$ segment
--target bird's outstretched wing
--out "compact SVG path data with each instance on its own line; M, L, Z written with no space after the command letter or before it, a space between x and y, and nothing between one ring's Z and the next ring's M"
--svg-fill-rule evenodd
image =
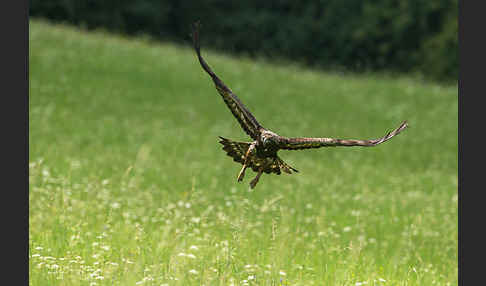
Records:
M225 102L244 130L249 136L255 140L258 140L262 127L255 118L239 99L220 79L211 69L202 57L200 53L199 32L199 28L200 24L199 21L193 24L193 32L192 34L194 46L200 63L202 67L211 77L215 85L217 90L222 97Z
M386 135L378 139L364 140L343 139L327 138L293 138L279 137L278 144L279 148L289 150L295 150L315 148L325 147L348 146L359 146L370 147L375 146L384 142L390 139L395 136L408 127L407 121L403 121L399 127L392 131L387 133Z

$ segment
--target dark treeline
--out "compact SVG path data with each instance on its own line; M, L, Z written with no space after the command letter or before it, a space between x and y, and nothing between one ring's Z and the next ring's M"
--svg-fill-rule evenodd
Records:
M458 0L298 0L278 0L270 1L250 0L240 1L218 0L195 1L179 0L141 0L137 1L117 0L30 0L30 15L84 26L89 29L102 28L130 35L144 33L159 39L189 43L191 23L201 19L203 36L201 40L205 47L270 58L287 58L313 67L346 69L356 71L373 71L418 72L431 79L443 81L452 81L458 79Z

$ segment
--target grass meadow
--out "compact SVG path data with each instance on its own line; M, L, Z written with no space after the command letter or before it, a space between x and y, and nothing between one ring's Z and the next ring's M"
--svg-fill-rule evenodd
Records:
M284 136L329 137L365 139L379 137L408 119L410 127L398 136L375 148L327 148L299 151L279 151L280 157L300 171L296 174L263 175L254 191L247 185L256 173L248 170L243 183L235 182L240 166L223 152L217 136L245 141L249 140L216 91L208 75L203 72L191 47L151 41L145 37L128 38L99 31L91 32L32 19L29 30L29 285L414 285L458 285L458 87L421 82L411 78L372 74L359 75L318 72L294 65L231 57L202 48L203 55L215 71L233 90L264 126Z

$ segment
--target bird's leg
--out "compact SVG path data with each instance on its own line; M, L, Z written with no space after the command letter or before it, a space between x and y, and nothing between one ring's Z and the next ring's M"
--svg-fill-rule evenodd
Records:
M248 166L250 154L252 153L255 147L255 145L253 142L248 149L245 155L244 163L242 169L241 169L237 178L237 181L240 182L243 180L245 173L245 171Z
M238 178L237 176L237 181L240 182L243 180L245 173L245 169L246 171L247 166L245 163L239 173Z
M250 183L250 186L252 190L256 185L258 183L259 179L263 172L263 167L261 167L258 171L258 172L256 176Z

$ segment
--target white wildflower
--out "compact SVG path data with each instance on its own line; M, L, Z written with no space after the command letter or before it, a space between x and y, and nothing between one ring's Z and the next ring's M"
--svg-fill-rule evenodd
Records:
M194 269L189 270L189 273L192 274L197 275L198 273L198 271Z
M119 209L121 206L121 204L117 202L115 202L111 204L111 208L115 209Z

